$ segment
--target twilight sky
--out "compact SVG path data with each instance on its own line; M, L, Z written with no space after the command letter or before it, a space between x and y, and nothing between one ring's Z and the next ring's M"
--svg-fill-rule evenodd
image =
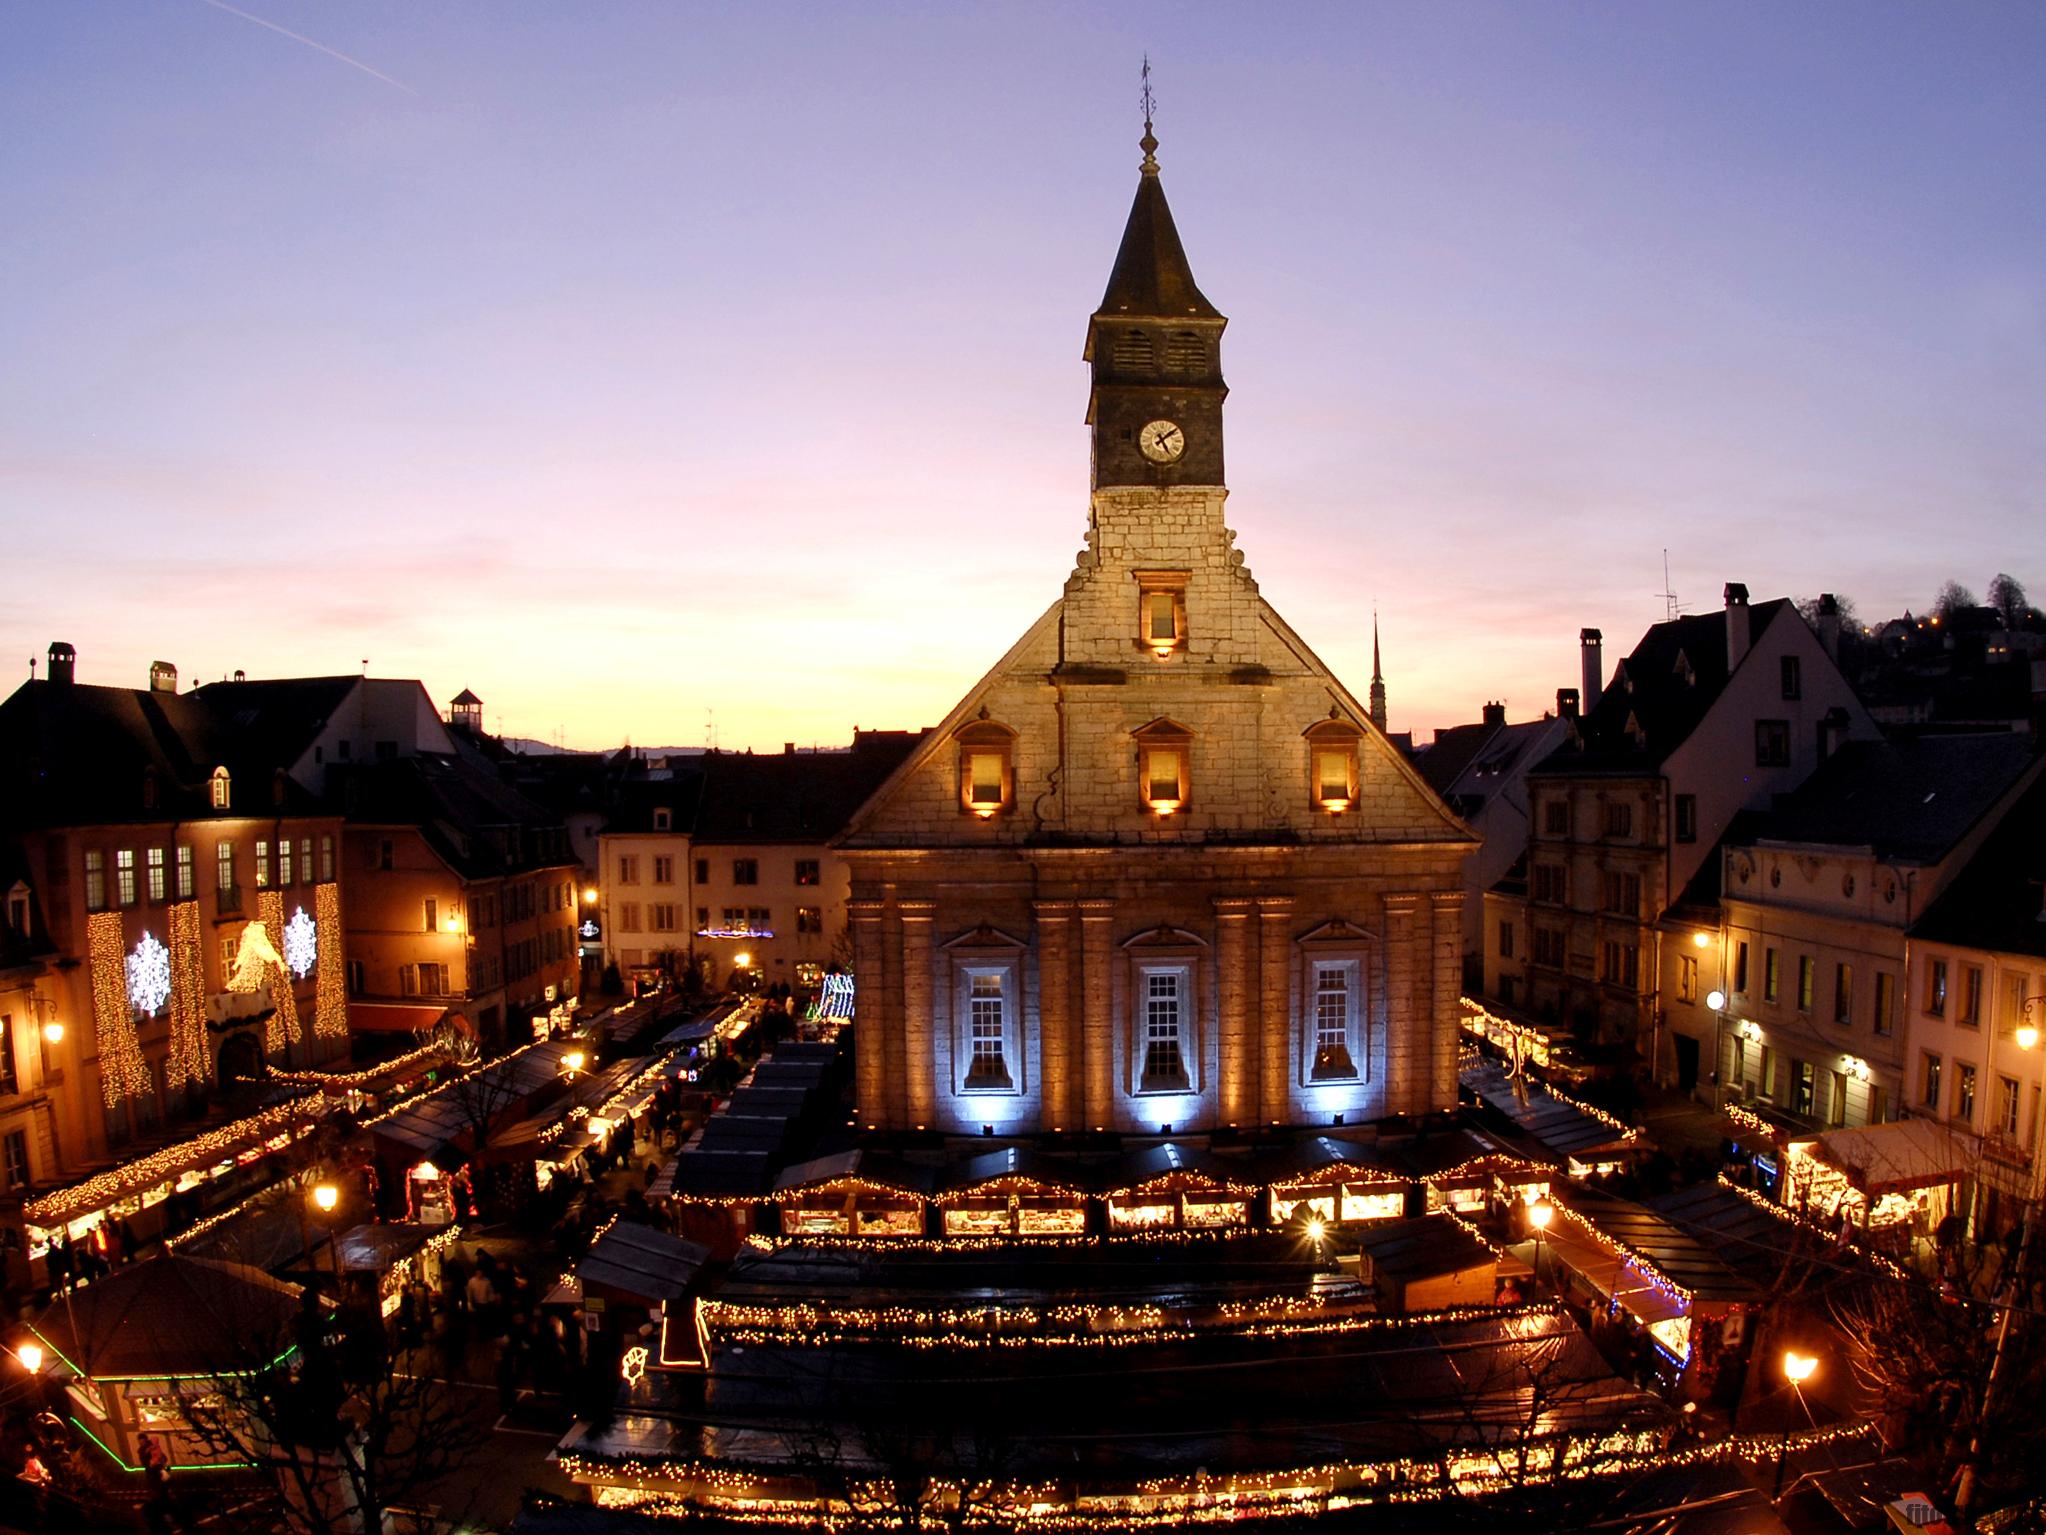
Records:
M81 680L139 687L156 656L193 678L372 671L480 693L492 728L582 745L702 743L762 747L935 722L1058 593L1086 527L1085 318L1099 300L1137 177L1137 61L1153 56L1164 181L1199 282L1224 313L1232 524L1266 596L1361 695L1370 673L1370 607L1381 610L1393 727L1428 734L1499 696L1526 718L1575 681L1577 628L1601 625L1611 659L1662 613L1662 550L1687 611L1739 578L1760 598L1841 590L1871 619L1925 603L1949 574L1980 591L1999 568L2046 589L2046 8L2034 3L1116 5L550 3L471 0L151 0L19 0L0 9L0 658L8 689L53 637L79 647Z

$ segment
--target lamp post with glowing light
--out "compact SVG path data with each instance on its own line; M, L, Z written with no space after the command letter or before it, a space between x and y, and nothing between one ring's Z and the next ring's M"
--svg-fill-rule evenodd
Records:
M1320 1271L1323 1261L1326 1224L1321 1215L1315 1214L1310 1216L1305 1223L1305 1232L1313 1248L1316 1272Z
M1782 1367L1795 1401L1802 1407L1801 1386L1815 1373L1818 1361L1816 1356L1786 1350ZM1780 1441L1772 1501L1780 1500L1782 1496L1788 1443L1791 1430L1791 1420L1787 1415Z
M319 1213L320 1224L326 1236L331 1268L336 1289L336 1301L341 1300L340 1292L342 1277L332 1218L340 1202L340 1188L331 1181L322 1180L310 1190L310 1201Z
M19 1362L32 1376L40 1373L45 1356L42 1347L34 1341L23 1341L14 1351Z
M1534 1286L1538 1294L1541 1286L1541 1262L1543 1239L1546 1230L1553 1218L1554 1208L1545 1200L1538 1200L1528 1207L1528 1218L1534 1230Z

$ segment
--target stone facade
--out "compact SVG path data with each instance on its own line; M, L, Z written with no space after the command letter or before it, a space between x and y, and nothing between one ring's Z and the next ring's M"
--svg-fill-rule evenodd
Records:
M1086 544L1057 601L856 815L837 843L851 870L850 924L859 986L858 1101L863 1126L888 1132L1173 1134L1285 1124L1327 1125L1450 1108L1455 1103L1462 860L1475 841L1370 721L1367 712L1263 599L1224 520L1225 487L1184 482L1201 465L1219 466L1219 325L1203 325L1214 412L1184 420L1185 452L1139 485L1111 434L1123 418L1173 422L1174 384L1162 376L1148 402L1119 373L1115 414L1094 412L1097 474ZM1144 293L1197 294L1180 252L1150 163L1089 348L1100 401L1107 339L1147 320ZM1136 281L1146 264L1176 269Z

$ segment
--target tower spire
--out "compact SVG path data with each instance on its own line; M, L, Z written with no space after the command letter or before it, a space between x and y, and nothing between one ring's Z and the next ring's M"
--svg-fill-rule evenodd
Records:
M1369 690L1368 712L1373 724L1384 734L1387 729L1387 713L1386 690L1382 673L1378 616L1374 608L1373 621L1373 672Z

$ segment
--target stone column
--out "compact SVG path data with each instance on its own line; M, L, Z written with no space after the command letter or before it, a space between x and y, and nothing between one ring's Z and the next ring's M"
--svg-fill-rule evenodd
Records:
M1081 1000L1082 1036L1083 1128L1112 1128L1116 1122L1114 1054L1112 899L1078 901L1081 924L1082 990Z
M1290 984L1293 953L1288 930L1292 917L1293 897L1259 897L1259 1003L1257 1024L1260 1062L1260 1118L1263 1123L1289 1123L1292 1117L1291 1095L1294 1024Z
M1438 891L1431 895L1433 981L1432 986L1432 1015L1433 1047L1429 1109L1441 1111L1453 1110L1458 1100L1458 1066L1460 1039L1460 999L1462 992L1462 925L1463 891Z
M1037 927L1040 1131L1070 1131L1080 1125L1079 1056L1072 1007L1071 930L1074 907L1071 901L1033 901Z
M884 978L887 1039L883 1092L888 1124L896 1130L912 1127L906 1090L906 1019L904 1007L902 937L901 924L891 909L884 913L880 926Z
M935 1025L932 968L933 902L900 900L897 907L901 928L901 966L903 1001L903 1078L909 1122L914 1126L939 1126L939 1099L937 1089L938 1039Z
M856 1101L862 1129L895 1128L886 1113L887 1043L886 989L881 934L882 901L854 900L846 902L851 932L856 993L855 1008Z
M1430 1048L1424 971L1417 965L1416 940L1418 896L1398 893L1384 898L1387 1008L1386 1055L1387 1063L1385 1108L1389 1114L1409 1113L1426 1090L1417 1092L1417 1084L1424 1082Z
M1247 897L1215 897L1217 926L1218 1050L1217 1117L1220 1125L1256 1126L1259 1118L1258 1060L1254 1021L1258 1011L1250 982L1250 914L1255 903Z

